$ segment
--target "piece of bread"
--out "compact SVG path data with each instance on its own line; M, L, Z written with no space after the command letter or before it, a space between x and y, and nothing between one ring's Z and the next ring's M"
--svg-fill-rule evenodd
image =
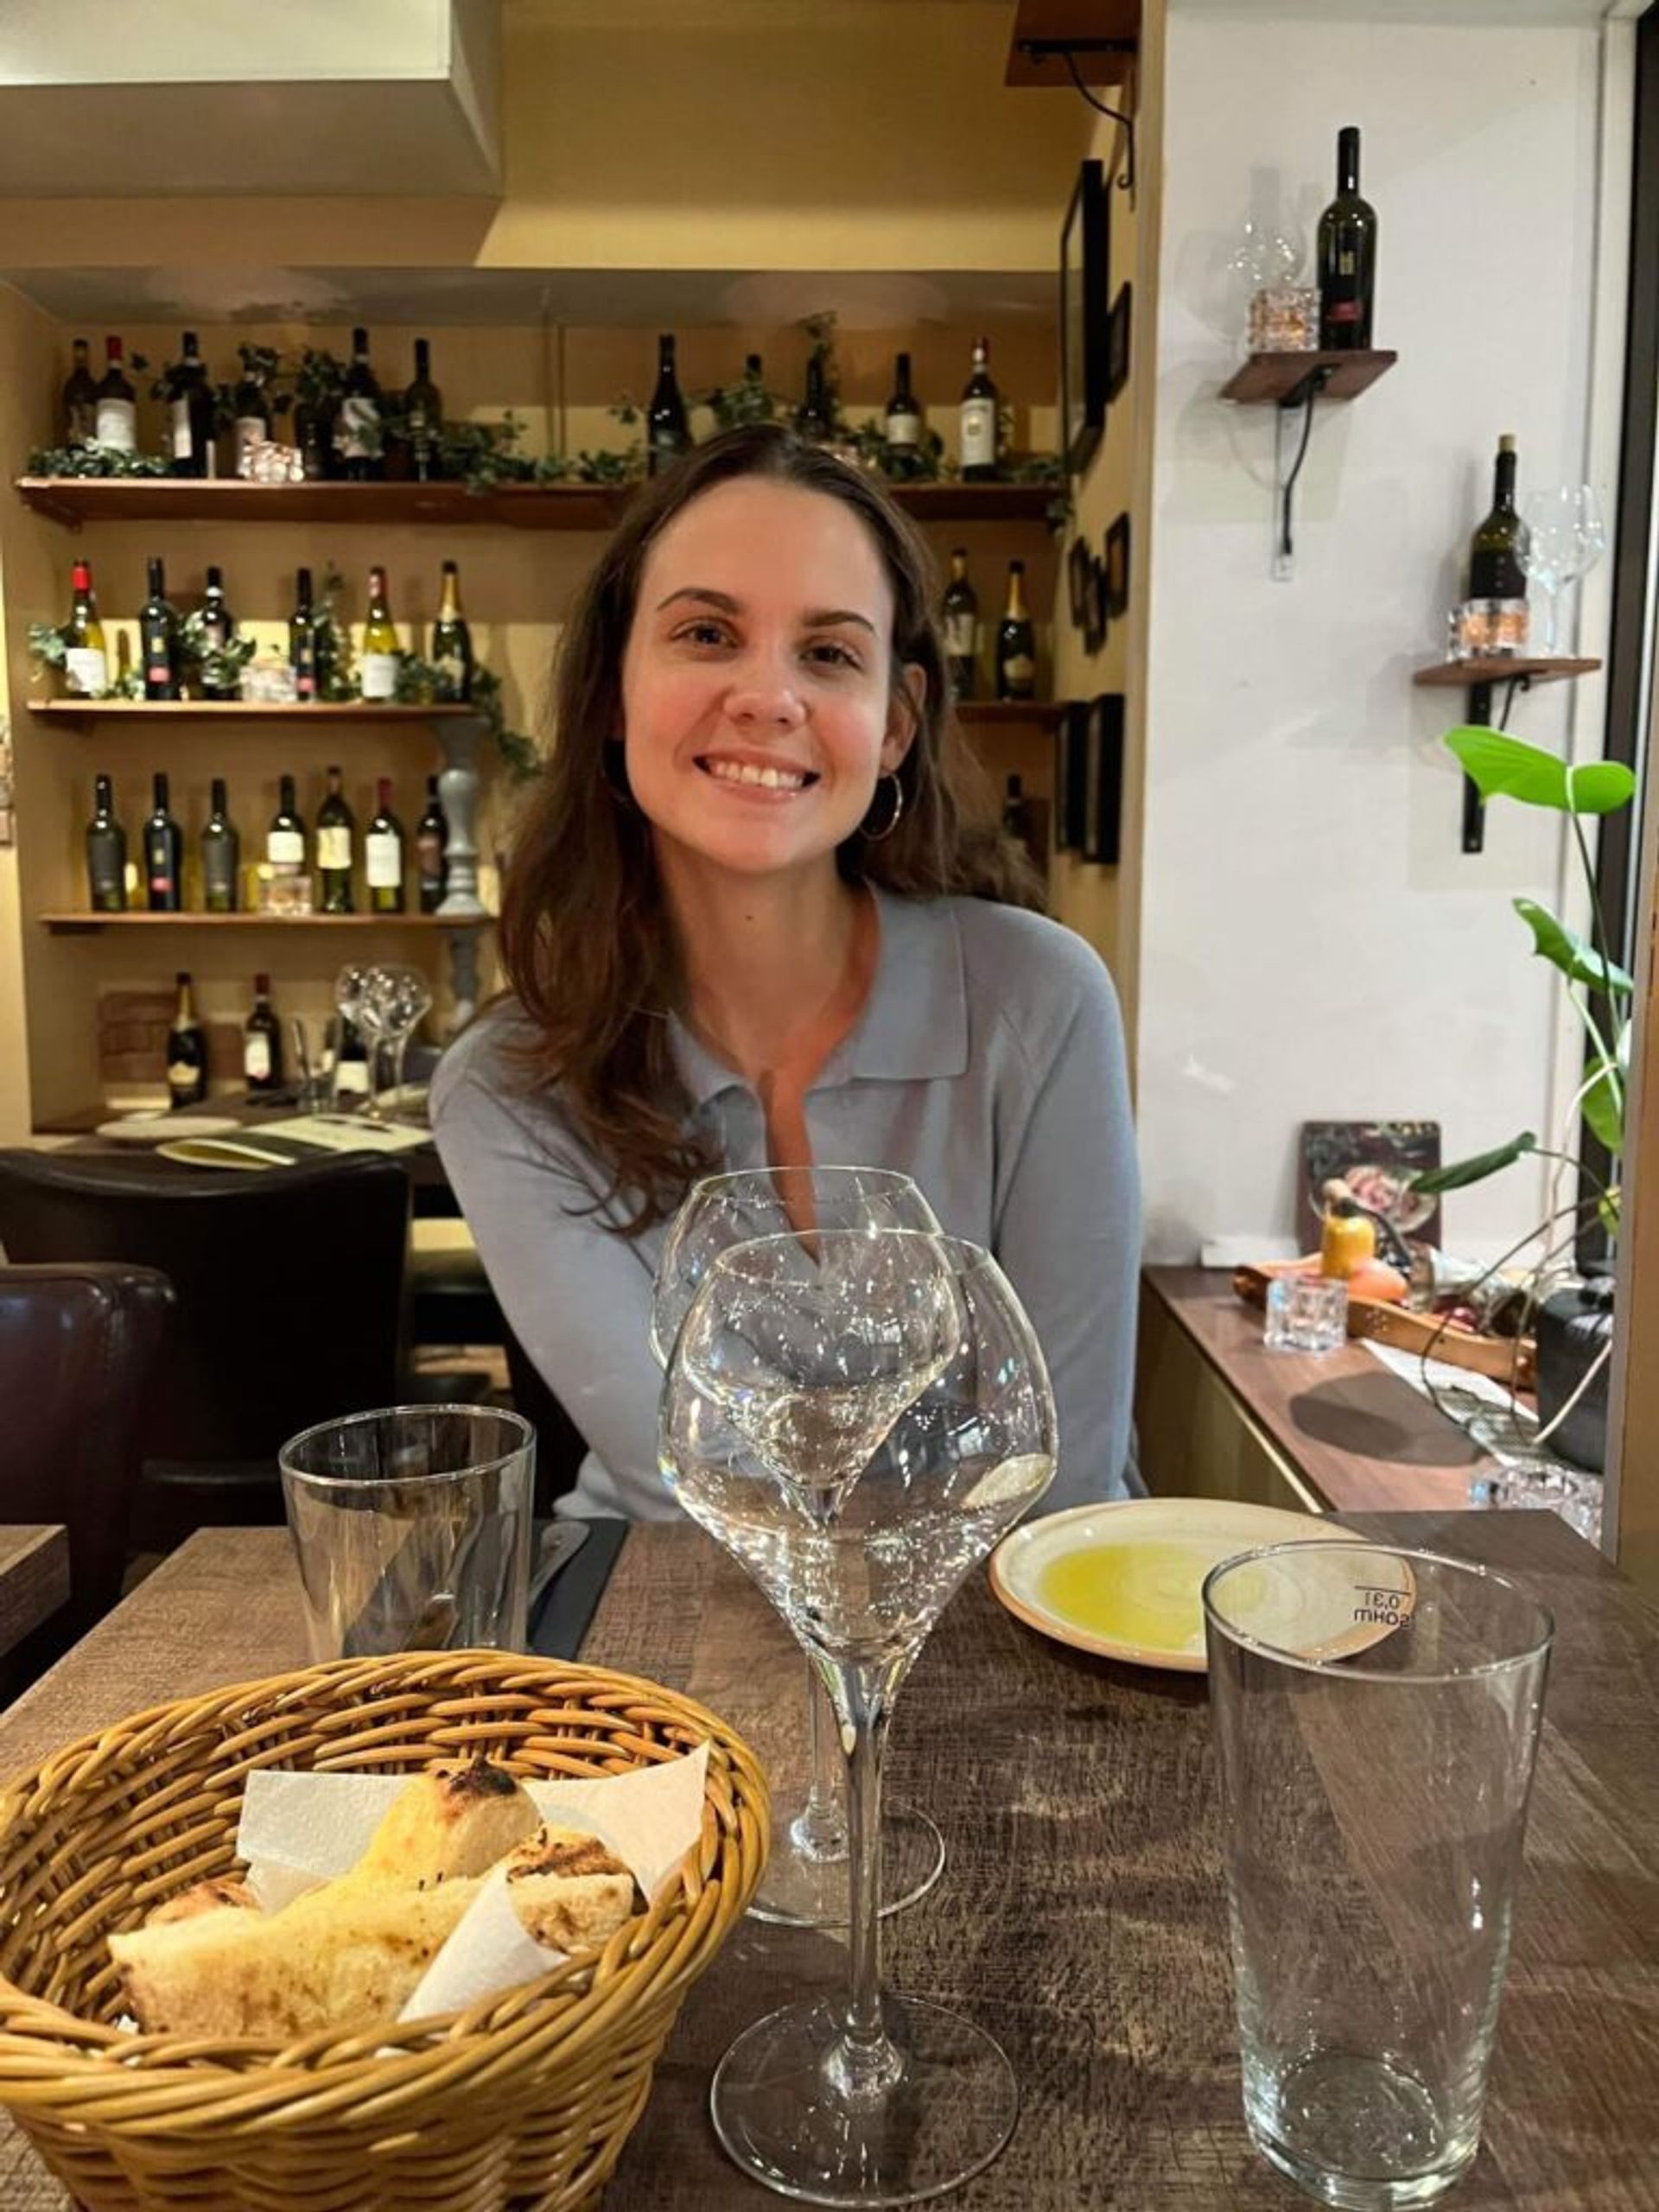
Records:
M187 1921L224 1909L258 1911L263 1909L257 1897L245 1883L229 1876L206 1880L159 1904L146 1916L145 1927L155 1928Z
M473 1760L441 1764L411 1778L386 1812L352 1874L412 1887L480 1873L537 1827L537 1815L526 1790L505 1768L480 1757Z
M518 1918L532 1939L546 1947L570 1952L602 1946L634 1913L636 1895L632 1873L594 1835L547 1825L509 1853L506 1868L507 1889Z

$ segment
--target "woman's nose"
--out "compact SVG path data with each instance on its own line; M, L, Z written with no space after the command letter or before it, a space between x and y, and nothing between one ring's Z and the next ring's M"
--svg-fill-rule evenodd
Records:
M774 646L757 639L730 673L731 679L727 696L727 711L733 721L747 726L789 729L798 726L805 715L794 657L780 645Z

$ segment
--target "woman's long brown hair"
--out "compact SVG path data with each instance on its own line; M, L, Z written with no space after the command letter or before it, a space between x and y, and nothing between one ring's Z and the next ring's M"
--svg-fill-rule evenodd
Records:
M925 677L925 700L899 773L905 804L899 827L885 839L855 833L837 852L842 875L914 897L965 893L1034 907L1042 902L1037 878L1020 849L986 819L982 773L964 747L950 700L942 644L933 617L938 578L926 543L876 481L779 425L752 425L701 445L634 499L583 588L565 632L556 677L556 744L516 823L499 938L507 976L533 1033L515 1057L527 1088L557 1087L561 1111L578 1137L610 1170L626 1235L636 1236L674 1209L692 1179L718 1165L708 1140L687 1127L690 1104L671 1055L666 1016L682 1005L682 961L654 856L650 824L628 795L623 763L621 672L647 550L671 520L715 485L752 476L824 493L853 511L877 543L893 595L893 680L910 664ZM873 811L885 821L889 803L879 790Z

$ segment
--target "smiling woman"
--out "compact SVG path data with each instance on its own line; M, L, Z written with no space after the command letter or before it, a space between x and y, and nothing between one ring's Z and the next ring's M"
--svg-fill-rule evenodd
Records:
M870 478L770 424L716 438L653 483L609 542L573 613L558 669L558 747L517 836L501 920L511 992L447 1056L432 1092L438 1143L505 1313L591 1447L573 1510L646 1516L671 1510L655 1474L656 1373L647 1343L648 1297L664 1222L696 1175L723 1167L849 1163L897 1168L918 1180L946 1230L993 1249L1026 1302L1051 1363L1062 1422L1061 1503L1121 1493L1133 1480L1126 1465L1139 1207L1121 1027L1110 978L1083 940L1028 912L1039 895L1024 855L965 799L973 779L945 686L931 559L912 527Z

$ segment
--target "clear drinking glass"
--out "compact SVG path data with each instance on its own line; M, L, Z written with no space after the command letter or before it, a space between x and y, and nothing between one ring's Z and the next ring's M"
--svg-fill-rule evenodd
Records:
M715 1257L740 1243L814 1226L836 1230L911 1229L936 1233L941 1227L916 1183L898 1171L832 1166L730 1172L704 1178L693 1186L671 1226L653 1285L651 1341L658 1363L666 1368L684 1315ZM766 1875L749 1910L758 1917L793 1925L825 1926L844 1924L848 1909L848 1831L843 1803L842 1764L818 1672L809 1656L805 1669L810 1779L806 1802L797 1808L779 1804ZM925 1894L938 1879L944 1864L944 1841L935 1823L918 1809L894 1802L884 1808L881 1838L883 1913L897 1912Z
M1217 1758L1245 2116L1252 2138L1268 2161L1324 2203L1367 2212L1428 2204L1451 2186L1473 2159L1505 1966L1553 1626L1547 1611L1503 1575L1448 1557L1351 1541L1277 1546L1220 1564L1204 1583L1211 1700Z
M392 1057L392 1077L388 1110L382 1110L378 1091L372 1088L366 1118L384 1122L396 1116L403 1096L404 1059L410 1037L434 1002L431 988L423 969L406 964L382 964L367 970L363 994L380 1041L390 1046Z
M1264 1342L1268 1350L1322 1352L1336 1349L1346 1341L1347 1287L1344 1280L1294 1272L1270 1279L1268 1286Z
M339 1074L344 1043L344 1024L349 1022L357 1032L365 1046L366 1096L363 1111L365 1119L378 1119L377 1081L378 1037L374 1011L370 1001L369 982L372 969L351 963L338 970L334 985L334 1001L342 1025L335 1054L335 1105L339 1104Z
M850 1985L844 1998L800 2000L751 2025L722 2058L711 2090L711 2115L723 2146L743 2170L778 2192L828 2206L894 2206L939 2194L987 2166L1006 2142L1018 2112L1018 2086L1001 2049L972 2023L940 2007L882 1991L880 1955L880 1789L882 1749L898 1687L948 1598L1052 1478L1056 1446L1054 1408L1043 1358L1023 1310L995 1262L979 1248L912 1230L772 1236L718 1256L685 1317L665 1376L661 1427L663 1471L683 1506L747 1566L816 1663L832 1695L848 1770Z
M526 1649L536 1433L518 1414L472 1405L394 1408L323 1422L289 1440L279 1455L286 1510L302 1586L310 1649L316 1661L427 1649Z
M1529 534L1522 564L1529 582L1544 594L1542 635L1535 640L1534 650L1545 657L1558 653L1557 599L1560 591L1592 569L1605 550L1606 532L1599 499L1591 486L1562 486L1529 494L1521 513Z

